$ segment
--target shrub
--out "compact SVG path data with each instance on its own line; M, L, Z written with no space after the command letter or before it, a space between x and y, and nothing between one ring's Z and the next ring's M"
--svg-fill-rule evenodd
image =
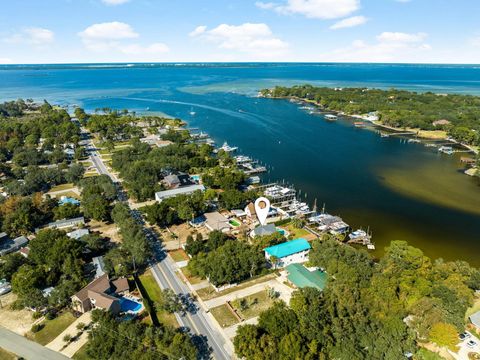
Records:
M57 316L55 311L49 311L45 314L45 318L48 320L53 320Z
M33 333L37 333L38 332L44 328L44 324L43 323L41 324L36 324L32 326L31 330Z

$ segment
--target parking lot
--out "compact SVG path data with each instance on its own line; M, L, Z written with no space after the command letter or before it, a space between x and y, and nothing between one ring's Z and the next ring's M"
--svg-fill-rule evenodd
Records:
M455 359L460 360L469 360L468 354L471 353L475 353L475 352L480 354L480 339L479 339L475 336L469 332L466 332L467 336L465 339L458 344L459 350L457 353L450 352Z

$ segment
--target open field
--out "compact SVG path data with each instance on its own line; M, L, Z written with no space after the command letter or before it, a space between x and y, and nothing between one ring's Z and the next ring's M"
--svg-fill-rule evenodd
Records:
M237 324L238 322L237 318L234 316L226 304L223 304L223 305L213 308L210 311L217 321L222 328L226 328L231 326Z
M177 249L179 250L168 251L169 254L175 262L177 262L186 261L190 259L183 249Z
M45 345L49 343L53 340L67 328L71 324L76 320L76 319L71 312L67 311L52 320L46 320L40 324L45 325L41 330L36 333L29 333L27 337L41 344L41 345Z
M264 275L255 278L241 283L237 286L218 292L215 291L213 287L210 286L199 290L198 289L197 293L204 301L212 299L218 297L226 295L232 292L247 288L248 287L271 280L275 279L276 275L272 273L273 274Z
M30 331L31 327L35 320L32 317L32 312L28 310L24 309L20 310L11 310L10 305L17 299L17 295L13 293L10 293L0 296L0 325L22 336L29 331Z
M291 223L279 227L284 229L289 232L289 237L292 236L290 237L296 238L305 237L310 234L307 230L303 229L299 229L294 227Z
M91 232L99 232L102 236L110 238L111 241L117 243L121 242L121 238L118 231L118 227L114 224L109 224L107 223L94 220L91 220L88 224L90 228Z
M259 316L261 312L266 310L273 305L275 300L270 298L266 290L264 290L245 297L231 302L231 304L236 310L239 315L244 319L248 319Z
M50 189L50 192L54 192L66 190L72 189L74 186L74 184L70 183L65 183L67 184L62 184L55 186Z
M181 269L180 270L192 285L194 285L200 283L204 280L197 276L194 276L192 275L187 267L185 267Z
M152 271L147 271L139 277L142 284L150 299L153 303L161 301L161 290L151 272ZM157 311L156 314L159 321L160 322L174 327L178 327L178 323L175 318L174 314L170 314L164 311Z

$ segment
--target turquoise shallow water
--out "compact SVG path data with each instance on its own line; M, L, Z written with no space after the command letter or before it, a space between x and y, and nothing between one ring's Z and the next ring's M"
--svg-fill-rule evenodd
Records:
M62 104L78 104L91 110L104 107L126 108L140 112L161 112L187 120L190 126L209 132L219 144L226 141L271 167L264 180L283 180L295 184L302 192L302 196L311 204L316 197L319 206L325 202L327 211L341 216L354 227L371 227L379 253L392 239L405 239L424 250L428 255L450 259L461 258L480 266L480 215L475 209L480 209L480 186L475 180L460 173L459 158L439 155L436 151L419 144L409 144L393 138L381 138L373 131L356 129L347 119L328 123L320 116L309 115L287 101L254 98L257 90L266 86L311 83L328 86L342 86L395 87L418 91L450 92L480 94L480 69L476 66L333 64L207 64L161 65L142 64L128 66L68 65L56 66L0 66L0 99L28 98L43 99ZM193 108L195 116L189 114Z

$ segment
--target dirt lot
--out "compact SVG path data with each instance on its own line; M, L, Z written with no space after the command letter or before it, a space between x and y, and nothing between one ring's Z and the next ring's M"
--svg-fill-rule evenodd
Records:
M121 242L121 238L118 232L118 229L116 225L112 223L113 224L107 224L103 222L93 220L88 223L91 232L99 232L102 236L110 238L112 242L116 242L117 243Z
M26 333L31 329L31 327L35 320L32 319L32 312L28 310L23 309L18 311L10 309L10 305L18 298L14 293L9 293L4 295L0 296L0 325L6 328L23 336Z
M161 230L160 233L164 243L166 249L168 250L179 249L179 239L181 244L186 244L186 238L191 234L195 237L197 233L201 233L204 239L208 238L209 231L204 227L196 228L192 227L186 223L184 223L180 225L171 226L169 230L179 237L177 238L172 237L171 233L166 230Z

